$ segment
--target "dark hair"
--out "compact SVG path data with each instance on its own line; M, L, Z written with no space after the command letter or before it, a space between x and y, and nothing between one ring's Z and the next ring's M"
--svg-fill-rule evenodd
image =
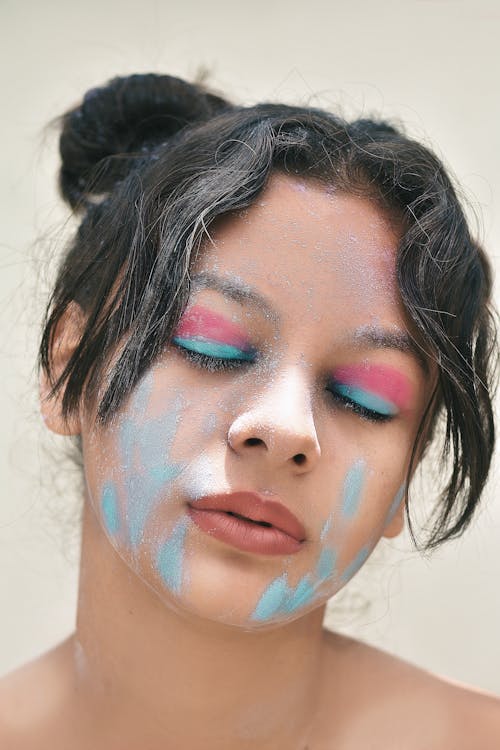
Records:
M452 183L439 159L428 149L385 122L367 119L348 122L321 109L265 103L249 107L234 106L200 86L171 77L149 74L119 78L87 93L81 104L62 116L60 188L63 196L83 220L64 257L47 307L38 363L49 375L53 396L64 386L62 408L66 419L83 400L94 400L111 356L118 349L118 357L106 381L106 389L97 406L98 419L106 423L168 342L189 298L190 269L210 225L219 216L252 205L274 170L333 185L343 192L371 197L399 222L402 231L397 260L397 274L402 300L425 356L437 363L438 381L415 441L410 473L433 432L438 414L446 416L441 459L452 467L433 517L435 522L426 545L428 549L462 533L470 521L488 476L494 442L491 384L497 345L490 302L491 270L481 247L474 241ZM72 301L78 303L87 317L81 340L60 378L53 378L50 352L57 324ZM414 543L414 536L406 497L406 512Z

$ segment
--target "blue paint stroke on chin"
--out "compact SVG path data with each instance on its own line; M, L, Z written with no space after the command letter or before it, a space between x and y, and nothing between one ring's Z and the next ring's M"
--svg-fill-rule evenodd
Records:
M393 519L404 497L406 489L406 483L403 483L396 494L387 513L387 514L384 526L388 526Z
M369 544L361 548L357 555L345 569L341 576L342 583L345 583L360 569L367 559L372 549Z
M352 518L358 509L361 499L365 479L366 465L363 459L358 459L350 468L346 476L344 481L342 503L342 512L345 517Z
M315 589L308 574L302 578L294 589L289 588L287 597L280 608L280 612L290 613L303 606L312 600L315 593Z
M117 491L114 482L107 482L103 487L101 495L101 506L105 527L109 534L113 535L119 530L120 524L120 520L118 510L118 506Z
M177 594L181 592L182 585L183 571L184 544L188 523L188 519L183 519L177 523L168 539L162 545L159 550L157 558L157 568L163 580L171 591Z
M317 564L315 574L307 574L301 578L295 587L288 586L286 573L274 579L264 591L251 617L254 620L268 620L277 615L289 614L308 604L318 596L318 586L334 574L336 559L336 554L334 550L329 548L324 548L321 553Z
M255 620L267 620L280 610L288 598L290 589L287 584L287 575L286 573L274 579L265 590L260 599L251 617Z

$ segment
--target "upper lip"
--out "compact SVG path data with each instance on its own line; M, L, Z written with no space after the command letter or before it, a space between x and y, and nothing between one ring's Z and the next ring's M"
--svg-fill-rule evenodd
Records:
M303 541L305 537L305 529L296 516L281 503L275 500L271 500L255 492L242 491L238 492L218 494L206 496L189 503L192 507L207 510L217 510L236 513L254 521L261 521L269 523L298 541Z

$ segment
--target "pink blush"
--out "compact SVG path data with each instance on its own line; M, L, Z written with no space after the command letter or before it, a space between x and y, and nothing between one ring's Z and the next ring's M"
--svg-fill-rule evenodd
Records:
M217 342L223 343L244 350L249 348L249 344L247 339L240 327L229 321L223 316L200 305L195 305L187 310L181 319L178 327L175 332L175 337L184 338L202 338Z
M407 410L411 408L413 393L413 388L408 378L394 368L388 366L368 365L352 365L337 368L333 373L334 380L344 385L364 389L390 401L401 411Z

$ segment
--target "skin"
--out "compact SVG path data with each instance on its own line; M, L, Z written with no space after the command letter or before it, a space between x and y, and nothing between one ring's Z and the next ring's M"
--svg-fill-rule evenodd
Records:
M328 747L414 747L407 728L417 705L428 714L426 747L460 747L461 737L436 709L461 705L487 725L498 718L496 701L450 685L364 645L322 629L326 601L350 580L383 536L392 537L402 531L404 482L417 427L431 391L433 376L410 350L378 346L365 332L405 333L409 327L394 280L398 230L369 200L330 192L322 187L275 175L260 200L243 214L222 219L211 230L212 241L201 254L193 273L239 280L268 300L268 308L229 297L205 284L198 284L174 339L106 428L96 428L94 408L83 408L66 424L61 418L60 401L46 398L47 384L42 381L42 411L49 430L82 436L86 485L76 633L36 668L52 698L28 720L22 747L70 747L231 750L321 750ZM297 554L270 556L243 552L204 533L186 516L186 503L208 493L243 489L276 495L301 521L307 534ZM54 351L55 366L62 368L78 339L80 313L74 309L61 327ZM189 360L187 350L242 360L234 369L211 372ZM387 419L372 421L355 405L378 407Z

